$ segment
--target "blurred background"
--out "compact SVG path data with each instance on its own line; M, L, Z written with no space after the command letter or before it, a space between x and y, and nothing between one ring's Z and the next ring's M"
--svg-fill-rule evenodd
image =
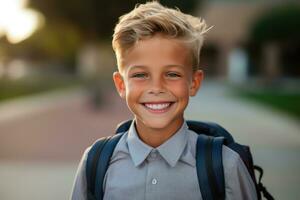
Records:
M84 150L98 138L112 133L117 123L132 117L126 107L115 92L111 78L112 72L116 70L116 63L111 46L113 28L119 16L133 9L136 4L146 2L135 0L112 0L108 1L90 0L0 0L0 200L68 199L70 194L78 163ZM186 113L186 118L217 122L229 130L240 143L249 145L252 150L255 163L262 166L265 171L263 182L276 199L293 200L300 199L300 122L300 2L289 0L160 0L162 4L171 7L176 7L185 12L204 18L208 24L214 26L206 37L200 60L206 79L198 95L192 99Z

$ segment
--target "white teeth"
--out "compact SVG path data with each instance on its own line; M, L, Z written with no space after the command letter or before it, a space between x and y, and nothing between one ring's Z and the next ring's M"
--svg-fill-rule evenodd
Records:
M150 104L146 103L145 105L146 107L151 109L154 110L161 110L166 108L171 104L169 103L155 104Z

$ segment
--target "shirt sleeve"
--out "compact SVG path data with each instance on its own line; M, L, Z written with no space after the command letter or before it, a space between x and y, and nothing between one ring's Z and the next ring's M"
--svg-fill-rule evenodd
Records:
M253 181L245 165L238 154L229 148L225 146L223 146L223 164L224 168L225 186L226 200L257 200L257 196L255 186Z
M78 167L73 185L73 187L71 195L70 200L87 200L87 190L86 175L85 170L86 172L86 167L87 155L90 148L86 149L82 157Z

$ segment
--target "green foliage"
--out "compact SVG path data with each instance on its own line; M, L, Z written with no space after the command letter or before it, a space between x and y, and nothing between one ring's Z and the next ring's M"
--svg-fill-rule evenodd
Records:
M279 6L275 7L267 12L256 21L252 28L250 35L250 53L251 61L253 66L259 65L261 57L261 52L262 48L265 44L272 43L277 45L280 51L279 59L279 63L282 76L289 77L300 77L300 62L298 57L300 46L300 4L286 4ZM259 71L258 67L255 71Z
M33 94L45 92L52 90L55 90L65 88L70 88L79 85L80 81L75 79L63 77L59 78L58 76L44 76L42 77L33 77L25 79L17 80L0 79L0 101L6 100L7 99L11 99L23 96L31 95Z
M40 10L46 17L46 20L51 23L62 21L62 20L74 25L84 32L90 39L97 38L106 38L110 40L115 24L120 16L133 9L137 3L143 3L147 1L143 0L111 0L107 1L91 0L63 0L65 1L57 0L31 0L31 6L36 9ZM182 10L186 12L191 12L199 1L195 0L161 0L162 4L172 7L176 6Z
M299 40L300 30L300 8L299 4L290 4L292 5L287 5L274 8L267 13L266 13L255 23L251 32L252 40L258 43L273 41Z
M20 58L26 58L32 61L37 62L45 61L49 62L50 61L59 63L63 67L70 72L74 72L75 68L75 62L77 51L82 43L82 37L77 29L69 24L56 23L54 24L48 24L44 27L38 30L29 38L19 43L15 44L11 44L7 42L2 41L0 50L4 51L4 57L13 58L15 57Z
M186 13L190 13L190 14L194 12L196 7L201 3L201 1L193 0L160 0L160 3L168 7L174 8L175 7L179 8L182 12Z
M35 60L53 60L58 61L65 66L74 68L76 54L78 50L84 42L98 42L102 40L111 42L111 38L113 33L113 29L120 16L132 10L137 3L145 3L147 0L111 0L107 1L91 0L81 1L83 0L31 0L29 6L39 11L45 16L46 22L44 27L37 31L28 39L20 43L14 45L3 42L2 48L5 49L5 53L10 56L25 57ZM177 7L184 11L189 12L195 7L198 2L197 0L187 0L183 1L179 0L162 0L161 3L170 7Z
M271 107L282 111L292 115L300 119L300 103L299 105L300 99L300 93L293 93L281 92L280 89L276 89L278 90L274 90L252 91L240 91L239 94L241 97L246 98L250 100L258 102Z
M11 51L11 54L20 54L26 52L28 56L34 59L37 58L43 58L48 57L46 58L65 59L72 58L76 52L76 49L80 46L81 42L81 37L78 31L73 27L67 24L61 24L55 23L57 24L49 24L43 28L34 33L30 38L20 43L14 45L14 48L8 50Z

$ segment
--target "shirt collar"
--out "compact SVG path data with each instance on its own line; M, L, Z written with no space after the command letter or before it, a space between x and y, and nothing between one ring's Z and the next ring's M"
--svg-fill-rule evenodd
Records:
M135 125L135 122L133 121L128 131L127 143L128 145L129 152L134 163L134 164L136 167L142 163L147 157L152 150L153 148L142 141L140 139L136 131Z
M188 129L186 122L184 122L180 129L170 138L164 143L156 148L160 154L170 166L174 167L177 163L179 159L193 166L195 165L195 160L192 155L190 151L186 149L188 141L187 133ZM147 157L154 148L146 144L142 141L140 139L135 128L134 121L128 130L128 134L127 141L129 152L136 167L140 165ZM186 148L185 154L183 153Z
M187 142L188 140L186 131L188 130L188 127L186 123L184 122L180 129L170 138L164 143L157 148L158 151L163 158L167 161L170 166L174 167L177 163L181 156L187 144Z

